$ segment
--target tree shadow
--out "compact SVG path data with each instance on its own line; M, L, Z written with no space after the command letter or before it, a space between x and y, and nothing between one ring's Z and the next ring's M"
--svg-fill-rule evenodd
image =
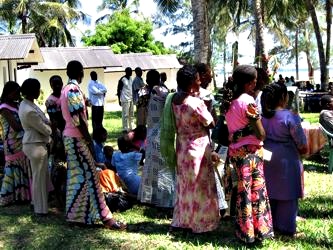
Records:
M311 172L326 173L328 172L328 155L326 151L324 149L316 154L312 155L303 162L303 166L305 171Z
M173 209L171 208L163 208L155 207L154 205L146 204L140 204L146 207L145 208L143 212L143 214L144 216L152 219L172 219L173 213Z
M316 197L312 197L306 198L300 202L300 213L302 217L309 218L313 218L328 219L333 217L333 197L331 196L320 196Z
M169 224L167 223L156 223L153 221L147 221L143 222L139 222L135 223L127 224L127 228L126 231L128 232L144 234L150 235L153 234L165 234L168 232Z
M321 246L317 249L332 249L333 247L333 240L332 242L330 238L326 238L325 236L325 239L321 238L319 238L315 235L309 235L305 234L303 237L295 239L295 238L288 236L275 236L275 240L280 241L286 243L286 245L295 243L296 240L300 246L308 246L308 249L315 244L318 246Z
M235 249L236 248L244 248L245 246L250 247L243 243L238 240L234 235L234 223L231 221L223 221L217 229L211 232L201 233L192 233L191 230L182 229L178 229L175 231L170 231L170 223L166 223L160 224L153 221L143 222L128 224L127 228L127 232L145 234L150 235L155 234L157 235L164 234L172 238L172 241L179 242L183 242L187 244L191 244L194 246L201 246L209 244L216 247L229 248ZM259 243L252 246L257 247L261 245Z

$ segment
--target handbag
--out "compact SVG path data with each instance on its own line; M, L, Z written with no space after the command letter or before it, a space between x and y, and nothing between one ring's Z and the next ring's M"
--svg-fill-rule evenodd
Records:
M229 139L229 133L228 128L226 123L225 118L222 114L219 118L217 123L215 127L213 128L211 137L212 141L220 145L227 146L230 144Z

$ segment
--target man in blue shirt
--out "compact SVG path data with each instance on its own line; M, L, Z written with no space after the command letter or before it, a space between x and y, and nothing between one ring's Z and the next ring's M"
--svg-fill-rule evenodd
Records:
M91 79L88 84L88 89L89 99L91 103L92 107L91 106L92 112L91 116L92 118L92 123L93 129L94 131L97 127L101 127L103 122L104 110L104 101L107 90L105 86L100 82L97 79L97 74L95 71L91 71L90 75Z

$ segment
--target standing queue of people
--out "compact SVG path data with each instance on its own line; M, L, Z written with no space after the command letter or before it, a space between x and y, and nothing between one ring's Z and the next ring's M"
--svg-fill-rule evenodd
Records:
M128 67L118 84L119 103L122 107L122 116L124 135L118 139L119 152L113 152L112 148L103 148L108 133L102 126L104 99L106 88L97 82L97 74L92 71L88 91L94 108L92 114L94 134L92 138L88 130L87 104L80 85L84 76L82 63L73 60L67 64L68 81L64 87L59 76L51 77L50 82L53 92L46 103L49 120L34 102L40 94L40 82L35 79L28 79L20 86L14 82L6 83L1 97L0 119L4 141L6 161L5 175L0 194L0 205L7 205L16 201L32 203L36 216L45 216L48 212L47 198L50 181L48 174L49 153L60 161L65 161L65 157L57 155L62 147L66 153L67 169L65 207L66 220L73 223L93 224L100 219L106 228L123 230L127 225L113 218L109 202L109 192L122 192L121 181L125 182L129 192L141 202L151 204L162 209L174 209L170 230L188 230L194 233L202 233L214 230L218 227L222 211L227 208L224 191L228 188L220 182L215 169L220 159L211 140L211 131L217 121L214 99L207 89L212 77L210 68L203 64L183 66L177 73L177 91L170 93L157 70L150 70L146 76L147 86L143 82L141 69L135 68L136 77L133 83L131 78L132 70ZM295 236L298 199L303 196L301 154L306 151L306 141L299 117L287 109L288 97L286 87L278 84L271 84L263 87L261 95L261 115L258 110L255 101L257 70L250 65L240 65L235 69L226 89L223 101L223 110L229 133L228 161L237 172L237 183L235 216L237 237L246 244L273 237L275 233ZM133 104L137 106L139 125L136 130L132 130ZM264 161L264 148L272 152L272 159ZM141 161L143 165L141 177L137 168ZM19 106L21 92L24 98ZM102 176L100 181L98 167Z

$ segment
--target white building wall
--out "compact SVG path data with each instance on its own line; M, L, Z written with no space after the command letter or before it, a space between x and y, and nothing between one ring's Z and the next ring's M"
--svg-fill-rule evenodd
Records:
M5 83L6 82L10 80L13 81L17 81L17 76L16 72L17 62L16 60L1 60L0 63L0 91L1 91L0 95L1 95L3 87Z
M118 82L121 77L125 75L125 72L106 72L105 75L105 80L104 84L108 87L107 101L110 102L118 101L118 99L116 95L117 93L117 88ZM158 69L159 73L164 72L167 74L167 80L166 84L169 89L177 89L176 76L178 69ZM148 71L144 71L143 74L142 79L143 77L144 82L146 82L146 75ZM135 75L135 73L133 70L132 78L134 79Z
M42 87L40 88L43 90L44 100L45 101L46 99L52 92L49 82L50 77L54 75L58 75L62 78L64 85L67 83L68 79L66 72L66 70L46 70L42 71L38 70L30 70L29 75L29 77L38 79L40 82ZM90 72L92 71L96 71L98 78L99 81L104 82L104 69L100 68L96 68L98 69L85 69L84 72L84 77L81 84L80 85L81 89L86 96L88 96L88 90L87 92L88 83L91 78L90 77Z
M98 80L105 84L108 90L106 97L106 102L114 102L118 100L116 95L117 91L117 87L119 79L126 73L124 72L108 72L104 73L104 68L99 68L97 69L85 69L83 81L80 86L85 95L88 96L87 86L90 79L90 71L96 71L98 76ZM68 78L66 74L66 70L44 70L44 71L29 69L23 69L17 71L17 82L21 85L25 79L30 78L35 78L39 80L41 84L41 88L43 92L43 102L52 92L49 83L49 78L53 75L59 75L62 79L65 85L67 82ZM169 89L177 89L176 76L178 69L158 69L159 73L164 72L167 74L167 80L166 84ZM144 71L143 76L144 82L146 82L146 73L149 71ZM0 62L1 68L5 66L1 60ZM135 72L133 71L132 77L135 78Z
M7 61L1 60L0 63L0 76L1 74L0 81L0 85L1 93L5 82L7 82L9 80L8 71L8 66Z

